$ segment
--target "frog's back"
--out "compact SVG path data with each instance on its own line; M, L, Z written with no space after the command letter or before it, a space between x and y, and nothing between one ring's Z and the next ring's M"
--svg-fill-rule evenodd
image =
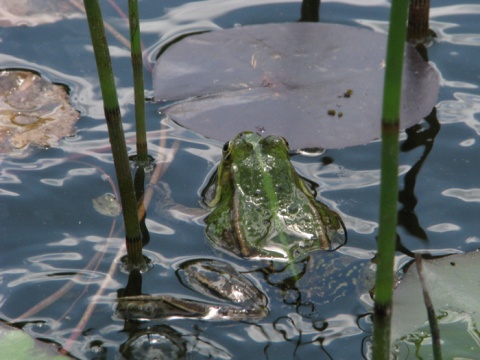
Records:
M316 249L329 249L328 231L323 224L323 218L319 213L317 202L309 192L305 192L302 181L290 161L285 161L288 156L288 152L281 153L282 149L273 148L260 150L257 156L245 158L239 169L244 169L237 173L233 170L234 182L237 186L234 190L234 201L242 220L237 229L251 248L276 257L288 259L305 254ZM233 218L237 217L234 210Z
M218 245L242 256L269 256L289 260L317 249L331 249L329 234L343 229L340 218L325 205L317 202L290 162L287 143L283 138L274 136L263 138L257 134L243 133L230 142L222 163L222 193L221 200L207 220L207 235Z

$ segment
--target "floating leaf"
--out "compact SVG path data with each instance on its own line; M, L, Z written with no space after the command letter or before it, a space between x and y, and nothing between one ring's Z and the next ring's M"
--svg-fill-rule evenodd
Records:
M384 35L360 28L334 24L289 23L248 26L190 36L172 45L161 54L154 68L154 98L161 103L161 111L180 124L208 136L225 142L240 132L248 130L268 134L280 135L288 139L292 149L313 147L334 148L363 144L380 137L381 106L383 95L384 62L386 39ZM401 129L408 128L430 113L437 100L439 85L438 75L432 67L424 61L413 47L407 45L404 69L403 100L401 119Z
M45 360L66 360L71 358L59 354L54 347L34 340L34 339L22 331L13 327L8 326L0 322L0 358L5 359L26 360L30 359Z
M423 273L428 290L439 321L440 335L442 342L442 351L444 358L477 358L480 350L480 336L478 330L480 315L478 302L480 297L479 275L480 271L480 252L453 255L433 260L423 260ZM392 340L403 339L396 344L401 354L409 352L413 354L420 353L427 357L431 352L431 339L422 292L415 263L408 270L403 280L395 291L392 324ZM402 359L407 358L400 355Z
M7 153L17 149L24 149L31 145L46 147L56 146L59 140L74 133L74 125L80 116L68 103L66 89L62 86L53 84L43 79L35 73L24 71L0 71L0 153Z
M92 200L93 205L96 211L103 215L113 217L118 216L121 212L121 208L120 204L114 195L109 193L106 193Z
M76 1L57 0L18 0L14 1L10 0L0 0L0 27L25 26L35 26L43 24L52 23L80 14L80 12L72 6L72 3L76 3Z

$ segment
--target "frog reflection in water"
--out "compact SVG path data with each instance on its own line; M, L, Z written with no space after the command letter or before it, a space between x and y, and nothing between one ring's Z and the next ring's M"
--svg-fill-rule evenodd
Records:
M204 193L205 203L214 209L206 219L207 228L206 233L208 238L218 246L243 257L256 257L282 259L291 261L316 249L331 250L337 248L345 242L345 232L343 223L339 216L325 205L316 201L311 183L299 176L289 159L287 142L280 136L270 136L263 138L256 133L244 132L224 145L223 156L216 174Z
M206 235L216 246L243 257L288 261L293 269L297 260L315 250L334 250L345 243L346 233L343 223L338 214L316 200L312 184L299 176L289 159L287 142L281 137L275 136L262 137L253 132L243 132L225 144L222 158L216 173L203 193L205 203L214 209L206 219ZM214 293L233 305L214 305L196 301L165 296L145 296L121 298L117 310L123 317L134 318L142 317L151 318L174 316L211 316L212 311L220 317L234 318L261 317L267 314L265 297L251 282L229 265L221 262L201 259L180 266L188 285L196 291L205 295ZM291 275L298 280L299 273ZM244 294L239 297L238 292L243 290Z

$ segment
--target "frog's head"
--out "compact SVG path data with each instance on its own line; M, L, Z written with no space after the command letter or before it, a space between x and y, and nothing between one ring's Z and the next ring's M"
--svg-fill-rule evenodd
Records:
M289 148L288 143L283 137L271 135L263 138L260 134L248 131L240 133L233 139L224 144L222 154L222 158L218 167L216 175L213 185L215 189L215 195L208 200L204 199L208 206L213 207L218 203L221 195L232 182L232 176L234 172L238 181L251 181L256 177L255 175L262 171L265 166L264 159L269 157L277 162L285 160L289 165Z
M289 148L288 143L283 137L272 135L263 138L260 134L248 131L239 133L235 138L224 145L222 161L220 165L224 164L228 165L234 163L238 166L244 165L251 168L260 165L255 160L265 156L271 156L276 159L289 160L289 154L288 156Z

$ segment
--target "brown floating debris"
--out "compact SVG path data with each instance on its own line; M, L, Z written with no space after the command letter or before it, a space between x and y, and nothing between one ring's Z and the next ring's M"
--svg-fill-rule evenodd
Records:
M80 114L68 103L66 90L64 86L52 84L33 72L23 71L6 71L0 71L0 153L7 153L20 149L27 149L30 145L42 147L55 147L62 137L74 135L74 125Z

